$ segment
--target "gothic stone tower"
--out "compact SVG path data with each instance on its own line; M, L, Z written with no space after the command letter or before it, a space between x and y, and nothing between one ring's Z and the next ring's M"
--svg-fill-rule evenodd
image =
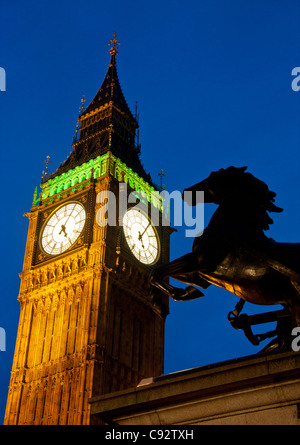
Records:
M100 223L106 213L101 210L108 200L98 199L113 191L118 208L122 186L128 192L141 193L146 210L151 206L155 207L162 219L162 205L159 194L140 162L139 147L136 143L137 120L132 114L124 98L119 82L116 69L117 42L115 35L110 46L111 60L106 76L100 89L91 103L79 116L78 133L73 141L73 150L68 159L51 175L43 178L40 196L35 192L32 210L28 213L29 227L19 294L20 316L4 424L90 424L88 399L93 396L135 386L144 378L163 374L164 338L164 324L169 302L162 296L161 305L154 311L152 306L148 278L152 266L169 260L169 227L153 226L146 212L130 207L121 222L119 217L114 225Z

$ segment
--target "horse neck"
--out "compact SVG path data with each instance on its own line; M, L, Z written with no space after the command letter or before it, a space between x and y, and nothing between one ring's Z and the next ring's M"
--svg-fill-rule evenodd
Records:
M264 232L258 221L255 220L257 209L230 203L225 203L220 205L211 218L209 223L205 231L213 233L222 237L225 237L229 239L244 240L249 240L258 239L262 237L265 237Z

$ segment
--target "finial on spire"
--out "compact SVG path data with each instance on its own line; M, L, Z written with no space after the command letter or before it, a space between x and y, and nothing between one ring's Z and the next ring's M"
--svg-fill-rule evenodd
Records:
M49 162L50 156L48 155L47 154L46 159L44 162L46 164L46 168L45 171L42 172L42 180L45 180L48 174L47 172L48 170L48 166L51 162L50 160Z
M84 110L84 104L86 100L85 97L84 93L83 96L81 100L81 104L80 113Z
M117 35L115 31L113 37L113 39L111 39L109 44L107 45L112 47L109 50L110 54L113 56L118 54L118 50L116 45L118 45L119 46L120 44L117 39L116 36Z
M79 108L79 116L77 120L76 127L75 137L73 137L73 143L76 142L77 142L77 138L79 127L79 118L81 113L83 112L84 108L84 104L86 100L85 97L84 93L83 96L81 100L81 106Z
M134 109L135 109L135 116L134 116L137 122L139 122L139 118L138 107L138 102L136 101Z
M159 175L161 179L161 183L160 187L161 191L164 190L163 179L163 177L166 175L163 173L163 169L160 169L160 173L157 174Z

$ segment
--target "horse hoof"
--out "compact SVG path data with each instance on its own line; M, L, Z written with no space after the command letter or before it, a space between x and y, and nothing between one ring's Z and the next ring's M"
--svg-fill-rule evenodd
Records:
M173 300L178 301L192 300L198 298L203 297L204 295L200 290L192 286L189 286L184 289L177 289L175 293L172 295L170 295Z
M188 299L194 299L199 298L204 296L204 294L198 289L192 286L188 286L185 290L187 293L189 297Z

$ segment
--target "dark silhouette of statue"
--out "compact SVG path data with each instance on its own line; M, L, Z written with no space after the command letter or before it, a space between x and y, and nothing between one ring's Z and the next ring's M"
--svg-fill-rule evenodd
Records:
M264 350L283 349L290 349L292 328L300 325L300 243L279 243L267 237L264 233L273 222L268 213L283 211L273 203L276 194L268 189L267 185L246 171L247 167L237 168L232 166L212 173L208 178L187 189L193 197L188 205L196 205L196 191L204 191L204 203L216 203L218 207L202 235L195 238L191 252L169 263L156 267L149 278L153 288L153 303L155 307L159 300L159 293L163 292L175 300L189 300L204 296L198 288L206 289L211 283L227 290L241 298L236 307L228 316L229 320L234 328L243 330L249 340L257 345L267 337L276 337ZM282 310L249 316L240 313L246 301L258 305L283 305ZM250 326L276 320L277 324L276 330L260 335L254 335ZM190 285L184 289L171 286L167 280L168 276Z

